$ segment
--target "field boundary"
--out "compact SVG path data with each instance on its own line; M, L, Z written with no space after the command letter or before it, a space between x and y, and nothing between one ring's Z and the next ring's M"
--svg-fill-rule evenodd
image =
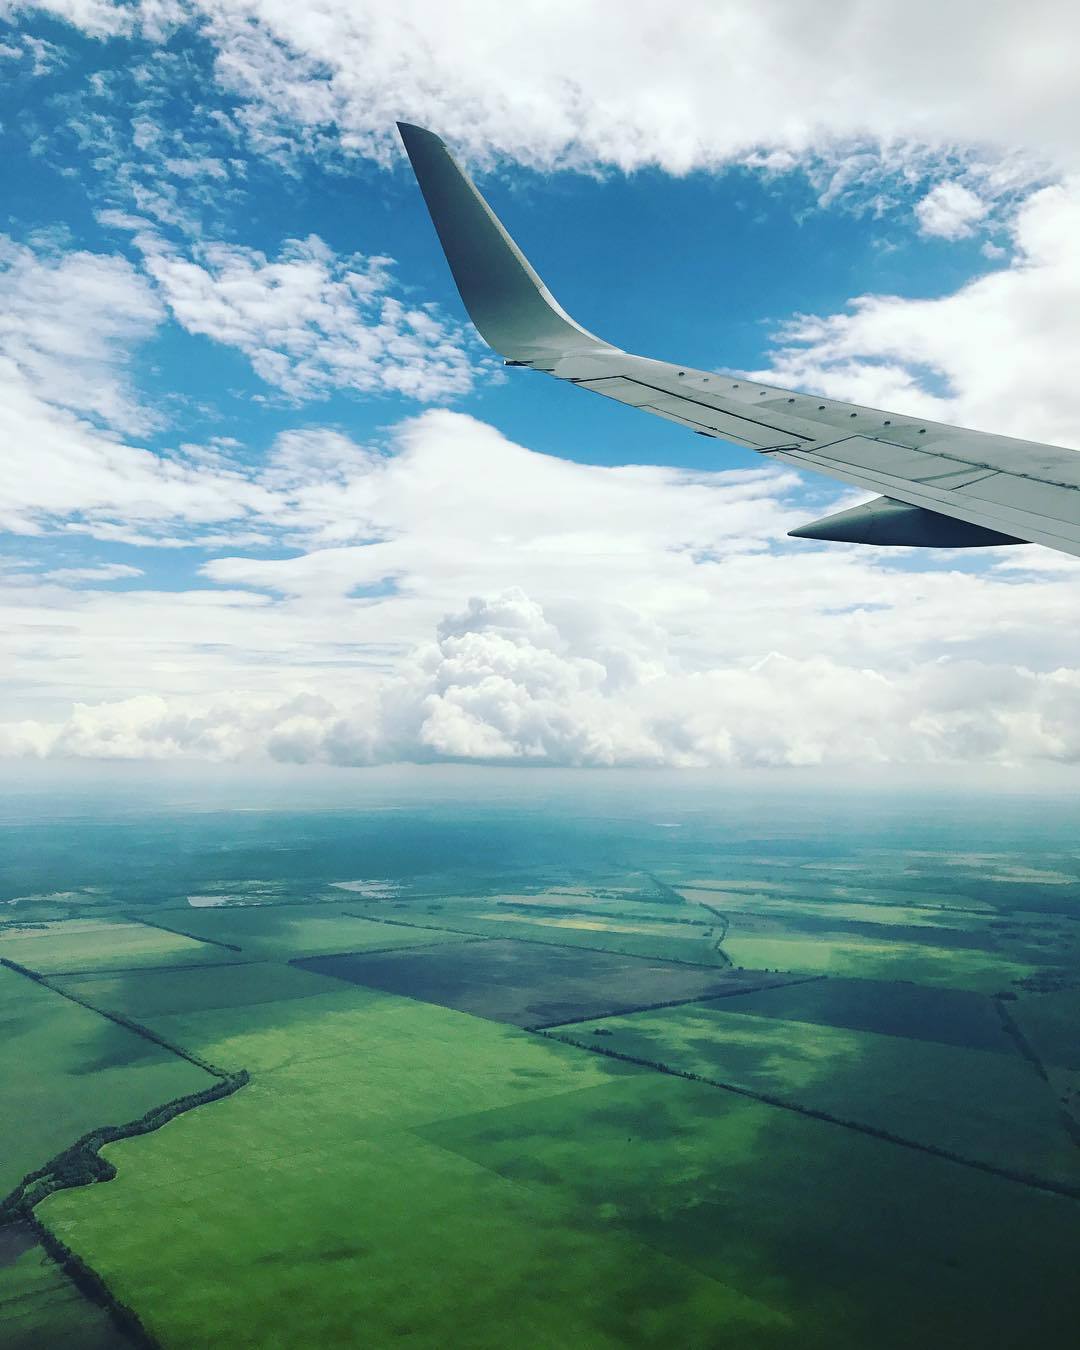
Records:
M231 1071L221 1068L159 1035L147 1027L121 1014L103 1010L54 985L44 976L5 958L0 958L0 964L97 1016L113 1023L203 1070L216 1080L211 1086L153 1107L137 1119L121 1125L104 1125L88 1131L41 1167L27 1174L17 1186L0 1201L0 1225L27 1217L41 1200L58 1190L111 1179L116 1175L116 1168L99 1154L102 1145L156 1130L178 1115L205 1103L227 1097L251 1080L247 1070Z
M735 987L725 991L688 997L684 997L635 1006L621 1010L565 1019L555 1022L537 1024L523 1028L528 1031L545 1032L589 1022L631 1016L639 1013L705 1002L718 1002L728 998L827 979L825 974L796 976L776 984L761 984L744 987Z
M662 962L705 970L722 971L729 969L727 966L691 961L678 957L625 951L582 943L569 943L528 936L480 932L452 927L447 925L421 924L399 919L375 918L369 916L350 914L352 918L367 918L371 921L422 930L451 932L466 938L490 941L512 941L565 949L598 952L605 955L652 962ZM789 972L794 976L798 976L800 972Z
M46 977L6 958L0 958L1 965L96 1015L114 1023L204 1070L216 1080L211 1086L155 1106L138 1118L120 1125L104 1125L87 1132L41 1167L29 1173L0 1203L0 1226L21 1221L31 1228L45 1250L83 1295L104 1309L117 1328L140 1350L159 1350L159 1343L151 1336L133 1309L119 1300L101 1276L36 1217L34 1209L45 1198L61 1190L111 1180L118 1174L115 1166L100 1154L103 1145L155 1131L176 1117L199 1106L228 1097L251 1081L246 1068L231 1073L172 1043L127 1016L102 1010L53 985Z
M889 1143L933 1156L1035 1189L1059 1195L1072 1200L1080 1200L1080 1186L1009 1169L962 1155L935 1145L906 1138L882 1128L836 1116L823 1110L806 1106L733 1083L711 1078L599 1045L590 1045L556 1034L552 1030L534 1029L534 1033L579 1049L637 1065L666 1075L704 1084L774 1107L880 1139Z
M202 943L223 948L235 952L243 952L243 947L237 944L211 938L195 935L185 931L162 924L140 916L128 913L124 916L134 923Z

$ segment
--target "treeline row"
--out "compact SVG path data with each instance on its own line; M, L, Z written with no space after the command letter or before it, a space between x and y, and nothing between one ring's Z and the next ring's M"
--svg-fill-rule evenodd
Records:
M106 1019L180 1057L218 1078L229 1078L228 1073L188 1050L169 1041L142 1024L121 1013L96 1006L77 995L54 984L43 974L21 965L9 959L0 957L0 964L43 986L58 995L97 1015Z
M27 1215L25 1221L49 1256L55 1261L84 1297L105 1310L115 1325L137 1350L159 1350L158 1343L150 1335L134 1311L115 1297L102 1278L60 1239L32 1215Z
M198 1106L227 1097L251 1080L246 1069L233 1074L223 1075L210 1087L155 1107L136 1120L117 1126L102 1126L90 1131L39 1169L28 1174L16 1188L0 1203L0 1225L29 1218L34 1207L48 1195L59 1190L112 1179L116 1174L114 1165L99 1153L103 1145L156 1130L177 1116Z

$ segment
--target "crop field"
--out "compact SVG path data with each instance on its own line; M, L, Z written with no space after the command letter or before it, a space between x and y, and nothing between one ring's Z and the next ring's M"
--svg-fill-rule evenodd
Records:
M136 1118L155 1105L205 1088L214 1080L201 1069L156 1044L76 1004L60 994L5 967L0 967L0 1138L0 1199L16 1186L25 1174L41 1165L89 1129L108 1123L119 1125Z
M44 975L41 981L0 966L0 1191L97 1126L125 1121L221 1080L111 1018L125 1018L231 1075L232 1092L102 1148L114 1179L50 1194L33 1211L165 1350L295 1350L338 1345L599 1350L887 1350L1072 1346L1080 1319L1080 1124L1080 959L1071 822L1053 852L995 851L992 836L910 853L908 839L843 849L818 828L793 838L786 818L755 816L736 830L718 810L594 820L580 812L556 831L545 809L479 818L455 805L408 812L196 814L89 829L86 856L118 860L76 871L78 825L65 820L38 877L30 844L19 842L18 903L0 921L0 956ZM0 1345L5 1350L129 1350L130 1340L46 1257L27 1224L0 1227Z
M0 955L32 970L44 973L85 971L217 962L231 959L228 950L147 924L120 920L99 919L49 923L46 927L0 931Z
M622 925L622 931L614 931L619 922L613 908L609 926L598 928L595 915L578 913L561 916L573 926L540 921L543 917L499 910L493 904L489 913L476 908L476 900L462 904L445 904L435 910L413 909L406 915L399 910L374 911L371 918L386 916L433 928L443 925L456 932L497 939L517 939L556 946L583 947L706 966L727 967L731 962L719 947L718 928L712 923L665 923L661 932L650 926L644 931L624 931L629 927L647 928L645 924ZM691 911L694 918L708 919L709 915Z
M742 1013L930 1041L973 1049L1013 1052L1015 1048L990 997L970 991L901 982L829 978L792 982L763 991L736 995L724 1003L723 1012Z
M627 1234L691 1268L716 1276L774 1311L780 1324L754 1344L847 1348L974 1345L1009 1350L1021 1345L1066 1346L1075 1326L1077 1298L1061 1296L1070 1285L1070 1253L1080 1239L1080 1206L936 1158L692 1083L653 1075L425 1127L422 1134L531 1191L575 1196L582 1219ZM727 1343L719 1326L706 1344Z
M751 890L733 890L690 888L679 886L678 890L687 902L711 906L726 913L752 913L814 917L886 925L902 925L932 928L953 928L969 931L984 931L995 916L991 909L978 914L965 910L878 901L836 900L822 899L812 886L805 888L811 893L800 896Z
M212 1324L222 1345L346 1344L359 1325L373 1345L404 1337L428 1344L441 1343L448 1304L454 1306L455 1336L460 1344L665 1345L725 1324L736 1346L777 1320L768 1307L623 1235L584 1225L563 1197L533 1194L414 1133L415 1127L466 1112L567 1095L637 1072L488 1022L386 995L347 988L337 995L165 1020L169 1030L221 1062L248 1064L254 1081L234 1097L174 1120L168 1130L108 1147L120 1175L105 1188L56 1194L40 1207L47 1223L101 1272L121 1299L136 1300L146 1327L175 1346L205 1345L205 1327ZM162 1243L170 1250L167 1270L156 1257ZM173 1204L160 1203L166 1185Z
M734 1346L900 1346L967 1321L983 1345L1009 1345L1002 1333L1021 1324L1048 1345L1066 1314L1040 1293L1062 1279L1077 1236L1077 1207L956 1166L749 1102L429 1005L353 988L336 994L164 1018L158 1027L218 1062L250 1067L253 1081L233 1097L181 1117L162 1132L106 1147L119 1176L105 1187L55 1194L40 1207L44 1218L171 1347L199 1346L209 1324L225 1345L339 1344L360 1324L373 1345L401 1338L439 1344L449 1304L461 1345L710 1345L718 1330ZM866 1233L884 1205L893 1217L888 1244L924 1293L876 1326L875 1301L893 1282L879 1244L870 1260ZM911 1249L920 1209L932 1195L949 1211L946 1225ZM1009 1223L1032 1227L1033 1244L1018 1262L1001 1243Z
M831 975L874 980L902 980L990 993L1008 988L1013 981L1030 976L1037 968L1029 962L1017 961L997 952L940 947L927 943L900 942L859 937L823 938L792 932L779 935L743 934L733 925L722 945L735 966Z
M11 1224L0 1228L0 1328L4 1350L129 1350L130 1342L119 1333L104 1310L82 1296L73 1284L45 1253L28 1224Z
M556 1031L559 1036L592 1049L599 1043L606 1050L739 1087L842 1121L852 1122L1009 1171L1080 1186L1080 1154L1064 1129L1053 1096L1028 1062L1018 1054L974 1050L819 1025L726 1013L723 1001L666 1008L577 1024Z
M160 920L198 939L234 944L246 958L290 957L294 955L414 946L448 940L441 932L377 922L352 915L348 906L315 905L280 905L157 911Z
M491 940L387 954L333 956L303 960L306 970L525 1027L536 1026L676 1000L737 993L747 988L762 988L782 981L785 977L703 969L603 952L547 947L519 942Z
M141 1022L154 1021L162 1016L307 997L337 988L330 981L287 964L265 961L180 970L127 972L124 976L98 975L56 978L55 985L94 1007L125 1015Z

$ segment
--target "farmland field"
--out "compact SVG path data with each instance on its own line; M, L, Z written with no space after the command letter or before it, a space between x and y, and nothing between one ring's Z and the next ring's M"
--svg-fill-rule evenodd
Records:
M310 958L302 962L304 969L376 988L409 995L480 1016L529 1027L670 1001L734 994L786 982L788 977L703 969L609 953L560 948L549 949L533 944L493 940L404 952Z
M0 930L0 955L32 970L48 973L222 962L229 959L230 953L225 949L145 923L105 920L85 920L45 925L41 928Z
M349 1345L564 1350L683 1346L748 1350L1071 1347L1080 1313L1073 1268L1080 1243L1080 873L1071 814L1048 805L987 815L907 804L878 820L849 799L840 813L701 797L645 808L629 798L573 810L537 800L528 806L392 803L330 811L131 811L0 830L13 866L0 914L0 956L39 977L0 966L0 1108L9 1188L89 1129L130 1119L218 1081L166 1045L239 1076L230 1095L188 1108L157 1129L103 1145L113 1179L52 1193L33 1216L103 1283L106 1304L127 1306L161 1350ZM18 1223L0 1227L0 1346L127 1350L132 1342Z
M349 914L348 906L320 905L273 905L181 911L160 911L163 920L199 940L234 944L246 958L254 958L337 951L350 951L422 945L447 940L443 933L394 926Z
M603 1049L741 1087L845 1122L853 1122L966 1158L1030 1176L1080 1185L1080 1153L1063 1128L1054 1098L1030 1064L1017 1053L984 1051L778 1019L730 1014L723 1002L684 1005L582 1023L556 1030L559 1036L587 1046L598 1029L604 1032Z
M1009 1051L1014 1049L991 998L971 991L902 982L831 978L793 982L764 991L736 995L725 1003L722 1011L770 1017L937 1042L975 1049Z
M5 967L0 967L0 1134L0 1199L28 1172L41 1165L89 1129L104 1124L123 1124L162 1102L206 1088L213 1080L207 1073L182 1058Z

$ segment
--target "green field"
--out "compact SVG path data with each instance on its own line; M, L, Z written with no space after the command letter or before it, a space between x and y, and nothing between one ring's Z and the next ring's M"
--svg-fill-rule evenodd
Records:
M628 1235L696 1270L716 1274L774 1311L783 1321L751 1344L846 1349L972 1346L1011 1350L1023 1345L1061 1347L1071 1344L1080 1305L1072 1284L1073 1256L1080 1237L1080 1206L957 1165L689 1082L650 1076L427 1127L424 1135L538 1194L573 1195L583 1220ZM726 1328L718 1324L702 1345L728 1345Z
M938 1042L946 1045L1013 1053L1016 1045L1006 1031L992 997L975 992L895 981L854 980L832 977L795 982L728 998L722 1007L725 1013L742 1013Z
M574 1024L555 1033L585 1047L609 1050L750 1090L788 1103L1014 1172L1080 1185L1080 1153L1064 1131L1054 1099L1030 1064L1018 1055L967 1049L898 1037L725 1012L726 999Z
M47 925L45 929L20 929L13 932L0 930L0 955L32 970L43 973L85 971L220 962L236 958L228 950L147 924L116 919L61 921Z
M309 905L276 905L210 909L166 910L157 911L161 921L195 938L233 944L242 950L233 958L276 958L350 951L391 949L447 940L446 936L437 932L350 916L348 905L313 904Z
M282 1347L352 1342L360 1325L367 1343L587 1346L729 1345L750 1347L903 1345L966 1322L983 1346L1010 1345L1004 1334L1022 1325L1051 1345L1065 1314L1039 1292L1061 1284L1080 1230L1080 1207L921 1154L426 1004L352 988L333 993L158 1018L154 1027L224 1066L250 1068L253 1082L231 1098L184 1115L160 1132L106 1147L120 1174L105 1187L54 1194L38 1211L170 1348L203 1346L208 1325L220 1344ZM875 1322L897 1287L890 1256L924 1292ZM1019 1255L1003 1241L1011 1224L1032 1235ZM927 1231L924 1211L932 1196L949 1218ZM884 1206L891 1218L884 1251L878 1214Z
M758 890L721 890L678 887L679 893L689 902L710 906L725 913L742 912L793 916L808 915L843 921L869 922L885 925L910 925L930 928L941 927L983 930L994 917L993 911L975 914L964 911L883 901L825 899L818 888L809 884L803 897Z
M27 1224L12 1224L0 1228L0 1341L6 1350L127 1350L129 1342L121 1338L105 1311L81 1295L74 1285L46 1254Z
M203 1346L208 1325L221 1344L271 1346L352 1343L360 1325L368 1343L464 1344L665 1345L723 1323L735 1344L758 1344L751 1334L776 1322L771 1309L622 1235L582 1225L573 1205L558 1196L539 1197L418 1135L414 1128L464 1113L566 1095L626 1076L621 1066L456 1013L350 989L339 994L164 1020L160 1026L222 1062L250 1066L254 1081L233 1097L180 1118L159 1133L108 1147L120 1175L105 1188L56 1195L40 1207L45 1220L102 1273L121 1299L134 1303L148 1328L172 1346ZM454 1308L454 1331L446 1326L447 1307ZM167 1266L158 1259L163 1242L170 1252Z
M627 954L722 967L730 964L724 952L717 950L718 932L711 924L672 923L669 916L655 923L636 917L621 921L614 907L609 919L591 912L556 916L530 915L492 905L491 914L477 908L475 899L464 903L446 903L432 913L420 908L408 912L408 922L437 929L442 923L456 932L501 939L511 938L554 945L591 947ZM399 918L407 917L399 911L380 911ZM687 914L697 917L689 908Z
M95 1007L123 1014L137 1021L157 1021L163 1016L308 997L340 989L339 983L280 962L254 961L244 964L181 970L129 972L122 976L96 975L57 978L54 984Z
M125 1124L154 1106L203 1089L215 1082L212 1076L160 1046L80 1006L55 991L0 966L0 1140L0 1197L6 1195L27 1173L39 1167L88 1130L103 1124Z
M759 936L740 933L733 925L722 945L734 965L752 969L773 969L798 973L827 974L874 980L903 980L990 993L1008 989L1013 982L1032 974L1037 967L991 951L935 947L929 939L926 944L853 937L822 938L791 932L778 936Z
M1079 925L1065 915L985 906L972 883L951 898L939 875L921 880L901 849L882 854L882 886L864 860L812 865L805 850L755 862L768 840L750 842L751 858L687 849L681 871L703 885L655 884L624 821L598 845L590 867L476 864L499 833L472 834L468 866L451 872L461 821L452 814L435 819L433 873L410 878L375 863L383 832L400 867L414 867L415 830L388 812L354 849L355 817L325 834L306 816L282 844L280 875L257 881L278 845L279 817L219 823L211 861L172 875L169 839L137 814L131 827L153 844L154 905L128 877L124 918L78 914L43 928L0 922L0 956L47 974L48 985L0 967L0 1191L96 1126L122 1122L215 1080L105 1014L128 1018L209 1063L251 1075L231 1096L186 1111L155 1131L104 1145L115 1179L49 1195L34 1211L138 1315L163 1350L306 1350L313 1346L559 1350L887 1350L1072 1346L1080 1319L1074 1267L1080 1244L1080 1156L1060 1100L1080 1112ZM0 1343L4 1350L118 1350L127 1343L15 1226L0 1230ZM730 964L827 977L718 997L761 977L721 973ZM1016 854L1012 892L1018 907L1049 868ZM190 906L187 895L275 902ZM258 844L237 857L234 839L250 827ZM544 1036L517 1027L559 1022ZM676 859L671 830L657 847Z

